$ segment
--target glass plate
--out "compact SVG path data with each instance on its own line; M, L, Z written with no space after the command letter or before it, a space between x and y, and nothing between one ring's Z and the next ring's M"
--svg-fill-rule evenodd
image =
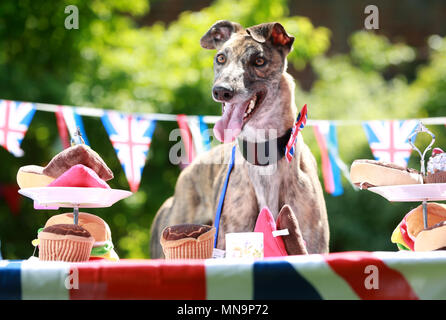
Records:
M30 188L20 189L19 193L34 200L35 203L43 207L88 208L94 208L109 207L118 201L128 197L132 195L132 192L124 190L115 189L95 188L69 187L41 187L37 188Z
M402 185L398 185L375 187L368 188L368 190L378 194L384 197L389 201L396 202L409 202L432 201L439 201L446 200L446 183L433 183L429 184L420 184Z

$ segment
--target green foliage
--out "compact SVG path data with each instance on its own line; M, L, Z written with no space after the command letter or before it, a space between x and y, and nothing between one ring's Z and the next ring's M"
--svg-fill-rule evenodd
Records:
M0 98L7 99L104 108L147 113L151 112L219 115L220 108L211 98L213 51L201 49L199 39L215 21L223 19L236 21L245 26L271 21L280 21L295 38L294 49L289 56L289 63L298 71L310 64L318 78L309 92L303 91L297 82L296 99L298 107L308 102L310 119L338 119L343 120L405 118L443 115L446 108L446 40L437 35L427 39L431 52L426 63L415 70L416 50L405 44L394 44L384 37L369 32L359 31L350 36L351 51L347 54L326 55L330 45L331 31L323 27L315 27L307 17L289 16L287 1L261 0L217 0L208 7L196 12L185 11L169 25L159 22L151 26L140 26L139 22L150 9L150 3L144 0L128 1L121 0L63 1L9 0L0 2ZM109 223L118 254L124 258L147 258L150 225L157 209L172 194L180 169L168 161L168 150L177 141L168 141L169 132L178 126L172 122L158 122L138 193L110 208L87 210L102 217ZM339 197L326 196L331 232L331 250L381 250L394 248L389 239L392 229L413 204L390 204L378 196L365 191L354 191L344 179L345 194ZM17 158L0 148L0 161L7 170L0 171L0 182L14 184L16 172L20 166L31 164L45 165L62 148L58 138L54 113L37 112L22 145L26 156ZM0 199L0 236L4 258L28 258L33 249L30 243L37 231L54 212L33 210L31 201L23 199L19 216L11 216L5 202ZM127 181L106 133L99 119L83 117L91 146L102 156L115 174L110 187L128 189ZM339 128L340 155L348 165L355 158L372 158L361 126L355 125ZM72 4L79 8L79 30L64 29L65 6ZM303 135L317 158L321 158L311 129L306 128ZM444 143L444 127L432 127L439 138L438 146ZM413 167L418 166L415 155L410 162ZM407 78L408 71L416 75L414 80ZM390 79L385 73L390 69L394 72Z
M433 35L428 39L428 43L431 50L428 64L420 67L417 73L417 77L413 84L413 95L421 96L421 102L420 115L424 116L428 115L433 116L444 116L446 112L446 38L443 38L437 35Z
M353 60L364 70L376 70L381 71L392 65L397 65L404 63L412 62L415 57L415 50L409 46L402 43L396 44L392 44L385 36L381 36L365 31L354 33L350 38L350 43L352 48L350 53Z

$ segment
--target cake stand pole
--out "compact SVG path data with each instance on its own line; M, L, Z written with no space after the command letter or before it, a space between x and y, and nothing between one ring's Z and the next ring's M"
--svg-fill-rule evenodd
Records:
M79 207L77 206L76 205L73 209L73 214L74 224L77 225L78 225L78 219L79 211Z
M422 203L423 215L424 229L427 229L428 227L428 223L427 206L427 202L425 199Z
M420 122L419 122L416 128L413 133L408 136L408 141L411 146L420 156L420 166L421 168L420 173L423 178L421 182L423 185L424 179L426 175L425 161L425 157L428 150L431 150L436 138L434 134L430 131ZM423 153L414 145L414 140L419 132L428 133L431 137L431 142L426 148ZM427 204L427 200L422 200L423 217L424 229L428 228L428 223Z

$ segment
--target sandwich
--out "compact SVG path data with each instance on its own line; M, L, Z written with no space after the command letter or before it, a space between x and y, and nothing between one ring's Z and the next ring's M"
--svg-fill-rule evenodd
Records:
M446 249L446 205L438 203L427 203L428 227L424 229L423 211L422 204L409 212L398 225L393 232L391 237L391 241L396 244L399 250L422 251L442 250Z

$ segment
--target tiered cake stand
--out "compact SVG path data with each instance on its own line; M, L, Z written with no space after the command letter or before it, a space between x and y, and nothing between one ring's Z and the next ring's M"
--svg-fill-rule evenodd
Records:
M20 189L18 193L34 200L34 209L45 209L56 210L62 207L69 208L73 208L73 223L77 225L78 223L79 208L98 208L109 207L118 201L128 197L132 195L132 192L124 190L99 188L73 187L41 187L37 188L30 188ZM71 141L71 145L82 144L86 144L82 137L79 126L77 128Z
M132 195L132 192L124 190L114 189L95 188L75 187L42 187L38 188L32 188L20 189L19 193L34 200L35 209L57 209L61 207L68 208L73 208L74 224L78 224L78 220L79 208L98 208L109 207L118 201L128 197Z
M435 183L427 184L421 183L423 184L401 185L397 185L377 187L372 187L367 189L382 196L392 202L422 202L423 210L423 215L424 229L428 228L427 201L441 201L446 200L446 183ZM409 137L409 144L419 153L420 157L421 168L420 172L423 176L423 179L426 175L425 164L425 156L428 150L430 150L435 141L435 135L431 132L420 122L414 132ZM417 134L422 132L430 134L432 141L424 151L423 154L414 144L413 139Z

